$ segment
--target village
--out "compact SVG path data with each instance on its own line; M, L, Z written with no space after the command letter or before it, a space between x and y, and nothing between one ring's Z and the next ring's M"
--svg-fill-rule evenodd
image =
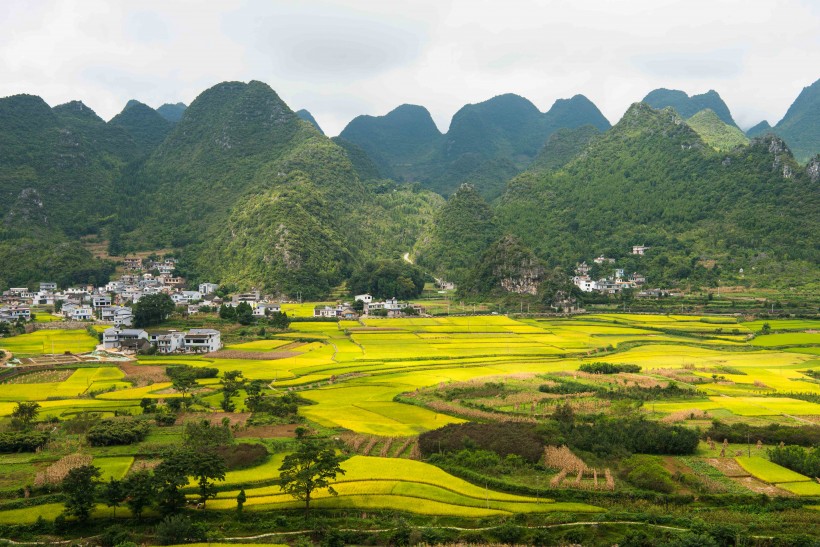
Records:
M215 352L222 348L221 333L215 329L191 329L186 332L171 329L157 330L134 328L133 306L144 296L163 293L170 297L179 312L189 316L204 312L216 312L226 307L235 309L244 304L250 307L253 318L262 318L281 311L281 303L255 290L220 296L218 283L199 283L195 290L186 290L186 279L175 274L177 259L145 260L138 258L125 258L123 263L125 271L118 279L101 286L85 285L61 288L55 282L40 282L37 292L25 287L13 287L0 294L0 323L18 323L37 322L37 315L32 309L52 308L54 314L66 322L93 323L110 326L101 334L101 345L103 350L131 354L153 352L161 354ZM335 305L320 305L315 307L313 314L314 318L357 319L363 315L390 317L425 314L425 309L418 305L399 301L393 298L378 302L369 294L355 295L354 303L342 302Z
M623 268L615 268L613 275L597 279L593 279L590 274L592 269L585 261L575 265L574 275L571 279L573 284L583 292L588 293L596 292L603 294L615 295L620 294L627 290L638 291L634 296L643 297L680 296L678 292L658 288L652 289L645 288L646 278L643 274L636 272L626 274ZM597 266L607 265L611 266L615 264L615 259L600 255L592 261ZM651 248L644 245L633 245L631 255L642 256Z

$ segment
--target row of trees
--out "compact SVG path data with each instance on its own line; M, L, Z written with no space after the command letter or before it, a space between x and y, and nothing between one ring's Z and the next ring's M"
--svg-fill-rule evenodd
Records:
M273 312L267 309L264 317L254 316L252 307L246 302L241 302L236 307L224 304L220 307L218 312L221 319L229 321L233 321L243 325L260 324L268 325L273 328L283 330L287 329L290 323L290 319L285 312Z

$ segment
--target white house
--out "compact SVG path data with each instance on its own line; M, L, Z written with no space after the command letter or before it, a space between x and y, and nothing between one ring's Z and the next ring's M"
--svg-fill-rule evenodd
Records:
M184 343L185 333L174 330L164 330L160 331L153 331L148 333L149 337L148 338L149 342L156 347L158 353L165 354L172 353L183 349Z
M186 352L199 353L205 353L218 351L222 347L220 331L212 329L191 329L184 337L184 348Z
M650 247L642 245L636 245L632 246L632 254L635 255L644 255L645 253Z
M106 349L119 349L124 346L131 347L138 347L140 340L144 340L147 344L149 337L148 333L142 329L122 329L115 327L111 327L103 331L103 347Z
M361 301L365 303L365 304L369 304L372 302L373 298L370 294L362 294L360 295L356 295L354 298L355 301Z
M257 317L264 317L268 313L277 313L281 311L281 305L277 303L260 302L253 310L253 315Z
M106 307L111 307L112 303L111 297L107 295L93 295L91 299L92 305L95 309Z
M585 276L577 276L573 277L573 284L577 286L581 291L586 292L594 292L597 288L597 283L588 276L584 275Z
M76 321L84 321L91 320L93 316L93 311L91 307L86 305L68 304L64 304L61 311L65 319Z
M52 291L52 292L57 290L57 283L53 282L40 282L39 285L40 291Z
M214 283L202 283L198 285L198 290L202 295L206 295L214 293L219 287L219 285Z
M0 308L0 320L6 321L29 320L31 316L30 309L31 308L19 306L9 306Z

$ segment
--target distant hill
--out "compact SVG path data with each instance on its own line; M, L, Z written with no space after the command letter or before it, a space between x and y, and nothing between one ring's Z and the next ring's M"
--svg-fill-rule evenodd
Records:
M319 133L312 125L304 124L270 87L260 82L224 82L205 91L190 105L182 119L133 177L122 177L120 220L124 244L129 248L183 247L180 270L193 280L216 280L242 288L258 287L273 293L292 296L300 292L304 298L323 298L350 273L355 265L366 258L397 257L412 246L421 231L443 200L433 194L395 186L388 191L364 184L346 149Z
M156 111L150 107L135 100L130 100L121 112L109 121L110 125L121 127L133 140L145 154L149 153L161 143L172 129L173 124L164 118Z
M296 115L301 119L310 123L321 133L324 134L323 130L321 128L318 123L315 119L310 112L304 109L299 109L301 110L296 111Z
M477 104L466 105L454 115L447 134L440 134L427 110L419 106L404 105L383 117L361 116L353 120L339 136L360 145L373 159L384 173L401 180L418 181L424 186L444 195L450 195L462 182L469 182L488 200L502 194L506 180L525 169L536 156L548 137L558 129L592 125L604 131L611 126L594 104L582 95L557 101L547 113L541 113L528 99L512 94L505 94Z
M602 253L617 258L619 266L646 274L654 285L682 281L707 282L718 274L729 280L742 267L757 266L757 275L769 275L768 282L799 282L802 271L819 260L816 242L820 197L807 172L796 163L782 140L771 136L758 139L740 150L717 153L671 109L658 111L640 102L632 106L614 128L591 142L584 152L557 172L527 171L511 181L495 212L500 229L516 235L546 263L566 267ZM639 259L628 254L633 244L648 244L653 250ZM717 260L718 270L705 268L699 261L704 258Z
M442 136L426 108L415 105L404 104L396 108L384 116L372 116L364 115L356 117L344 128L339 137L361 147L372 159L385 175L404 180L416 180L416 166L424 164L434 152L440 141Z
M557 170L568 163L584 150L594 138L602 133L599 129L591 125L586 125L571 129L563 128L558 130L550 136L532 164L531 169Z
M748 144L749 140L743 132L735 126L729 125L724 122L710 109L704 109L687 120L687 124L698 133L704 142L716 150L723 151L727 151L740 146L744 146Z
M661 88L651 92L641 101L656 109L671 107L682 117L688 119L704 109L710 109L725 123L732 126L737 126L731 115L728 107L716 91L710 90L703 94L688 96L684 91Z
M109 220L113 207L116 182L128 164L140 156L139 147L123 128L106 123L81 101L74 101L51 109L39 96L17 95L0 99L0 264L0 286L31 284L46 277L64 284L106 279L112 267L92 257L79 242L80 237L101 232Z
M439 278L460 284L492 242L499 237L500 233L495 221L491 208L473 186L465 183L454 193L436 215L430 232L423 235L415 249L415 258L417 263L426 268Z
M767 133L772 132L772 128L768 121L764 120L752 127L746 131L746 137L752 138L764 135Z
M785 139L798 161L805 163L810 158L816 154L820 153L820 79L811 85L804 88L788 110L784 117L774 128L775 133Z
M164 118L173 123L179 122L187 107L184 103L179 102L174 104L166 103L160 106L156 111Z

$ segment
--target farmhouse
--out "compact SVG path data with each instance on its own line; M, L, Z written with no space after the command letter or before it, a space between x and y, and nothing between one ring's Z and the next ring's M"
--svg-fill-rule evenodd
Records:
M222 346L220 338L220 331L212 329L191 329L184 337L184 348L186 352L197 353L205 353L218 351Z
M76 321L86 321L91 320L93 316L93 312L91 307L86 305L67 304L62 307L61 312L66 319Z
M124 265L127 270L138 271L143 269L142 264L142 260L137 257L126 257L124 260Z
M281 311L281 305L277 303L259 302L253 310L253 315L257 317L263 317L269 313L277 313Z
M52 291L52 292L57 290L57 283L53 282L41 282L40 281L39 286L40 291Z
M103 345L104 349L119 349L125 347L139 349L141 345L137 341L143 339L147 345L149 338L148 333L142 329L121 329L114 326L103 331Z
M6 307L0 308L0 321L14 321L21 320L26 321L30 319L31 315L30 308L19 306L10 306Z
M185 333L174 330L161 330L159 331L152 331L148 333L151 344L155 346L158 353L167 354L181 350L184 346Z
M605 263L610 263L610 264L615 262L615 258L608 258L603 255L600 255L600 256L594 259L593 262L598 265L601 265Z
M359 295L355 295L354 300L355 301L361 301L365 303L365 304L369 304L372 302L373 298L370 294L361 294Z
M201 283L198 287L198 291L203 295L208 295L214 293L219 287L219 285L214 283Z
M112 304L112 300L110 296L106 295L93 295L91 299L92 305L95 309L106 307L110 307Z

